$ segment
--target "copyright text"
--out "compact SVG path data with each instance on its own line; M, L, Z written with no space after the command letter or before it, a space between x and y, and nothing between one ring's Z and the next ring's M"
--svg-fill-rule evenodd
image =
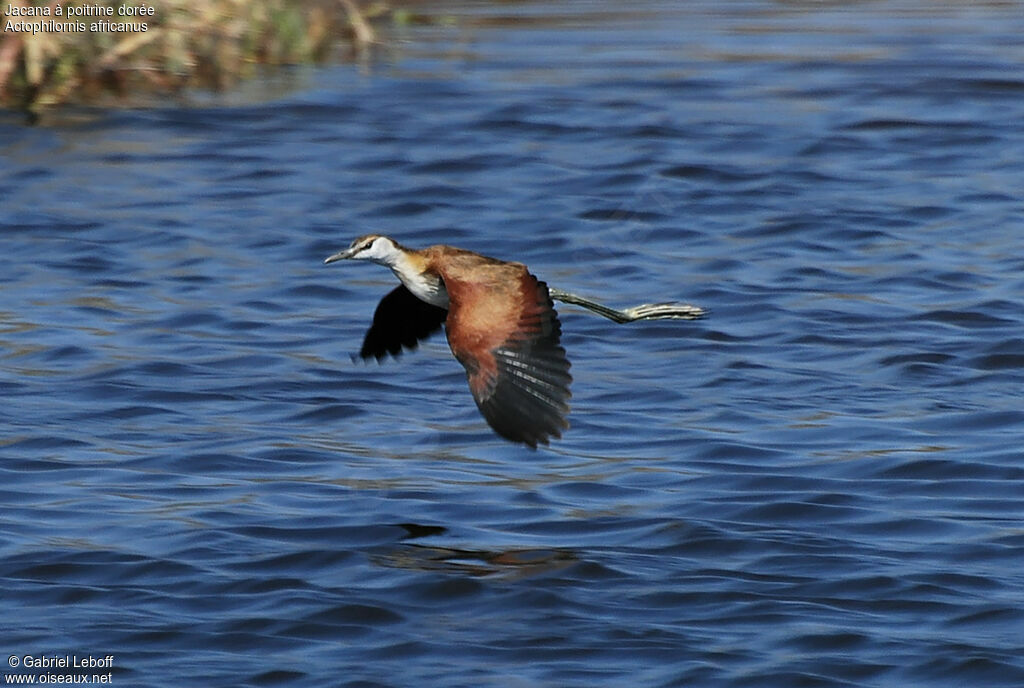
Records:
M80 684L112 684L113 655L98 656L92 655L49 655L13 654L8 656L8 665L11 669L32 670L45 670L40 672L24 673L5 673L3 684L8 685L59 684L69 685ZM101 673L96 670L108 669L107 673Z

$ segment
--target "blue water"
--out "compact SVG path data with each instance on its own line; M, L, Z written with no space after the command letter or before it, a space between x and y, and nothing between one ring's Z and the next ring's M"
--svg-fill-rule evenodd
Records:
M113 656L112 684L123 686L1022 686L1024 675L1024 3L885 2L846 6L757 2L710 4L648 0L620 10L613 2L435 4L423 10L439 20L385 30L386 45L364 63L271 75L221 99L197 95L198 106L66 111L39 128L0 113L0 650L9 656ZM532 451L497 439L481 419L442 337L386 365L352 363L375 307L395 279L377 265L321 265L323 258L365 232L390 233L411 247L446 242L525 264L550 284L619 306L674 298L710 309L705 321L616 324L561 305L563 341L574 366L572 428L549 448Z

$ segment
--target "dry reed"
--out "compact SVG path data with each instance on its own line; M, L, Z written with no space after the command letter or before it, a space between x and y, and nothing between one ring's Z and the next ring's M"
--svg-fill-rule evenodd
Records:
M382 3L359 6L352 0L163 0L107 0L31 3L26 0L0 0L0 105L36 113L52 105L68 102L93 102L104 95L129 96L175 93L187 88L222 89L251 74L259 64L277 65L319 62L335 56L340 49L363 50L377 39L369 20L390 12ZM112 16L68 16L96 7L111 7ZM95 23L100 21L134 24L121 32ZM122 15L142 7L153 7L153 15ZM43 15L11 16L7 13L47 12ZM22 30L9 30L20 21Z

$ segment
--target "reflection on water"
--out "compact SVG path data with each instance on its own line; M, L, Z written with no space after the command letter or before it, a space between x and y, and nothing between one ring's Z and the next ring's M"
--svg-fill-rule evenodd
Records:
M496 576L511 578L520 578L554 573L576 562L576 558L571 552L554 550L509 550L492 552L412 545L390 550L374 557L374 562L380 565L421 571L447 573L477 577Z
M0 114L0 384L6 404L0 422L0 560L10 653L115 654L115 683L154 687L183 672L201 685L427 685L529 684L759 686L1024 685L1021 507L1022 361L1024 118L1021 4L872 3L845 7L783 3L513 3L431 5L427 22L399 26L371 63L303 72L294 92L268 100L248 94L182 108L76 112L50 127L27 128ZM548 450L529 452L496 439L479 416L442 336L387 365L352 363L378 299L395 281L385 271L325 270L321 258L369 230L390 234L412 247L445 242L525 263L551 285L620 307L647 301L686 300L711 309L705 321L614 324L566 305L559 310L575 381L570 430Z

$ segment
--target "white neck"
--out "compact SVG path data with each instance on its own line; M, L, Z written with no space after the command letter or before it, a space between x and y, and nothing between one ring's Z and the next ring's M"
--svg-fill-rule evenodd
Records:
M449 297L442 280L434 274L423 272L404 252L396 251L387 257L386 264L407 289L415 296L421 300L436 306L447 309L449 308Z

